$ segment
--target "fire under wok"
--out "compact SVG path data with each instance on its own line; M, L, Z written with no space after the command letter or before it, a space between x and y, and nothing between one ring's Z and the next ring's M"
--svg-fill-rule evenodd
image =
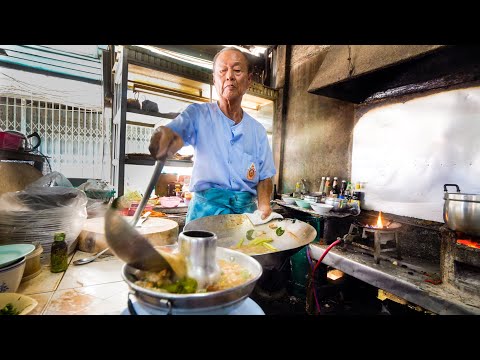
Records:
M237 250L236 246L244 239L246 243L249 234L251 239L257 234L262 234L258 237L273 239L268 244L277 250L265 247L264 250L249 254L257 260L265 270L279 270L290 256L293 255L315 239L317 233L314 227L306 223L296 219L276 219L261 225L253 225L246 215L242 214L229 214L223 215L209 216L197 219L190 222L184 227L184 231L191 230L196 230L211 231L217 235L217 246ZM277 234L277 228L281 229Z

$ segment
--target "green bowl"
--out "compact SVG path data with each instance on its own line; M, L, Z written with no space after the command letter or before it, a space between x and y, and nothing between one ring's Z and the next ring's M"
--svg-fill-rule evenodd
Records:
M296 201L297 206L307 209L311 208L310 205L310 203L305 200L299 199L295 199L295 203Z

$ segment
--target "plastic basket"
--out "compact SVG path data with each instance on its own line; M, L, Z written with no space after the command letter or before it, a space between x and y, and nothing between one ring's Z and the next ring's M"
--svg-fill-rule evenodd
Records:
M21 136L14 134L6 132L0 132L0 149L18 151L21 145L23 139Z

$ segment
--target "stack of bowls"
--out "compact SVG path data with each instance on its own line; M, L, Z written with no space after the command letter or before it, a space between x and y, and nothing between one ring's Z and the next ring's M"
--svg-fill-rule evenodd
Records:
M0 293L7 292L16 292L22 279L26 264L26 256L33 252L35 250L35 246L30 244L13 244L9 245L0 246Z
M312 209L317 213L321 215L325 215L326 214L332 210L333 206L328 204L318 203L313 203L315 204L311 204Z
M312 194L305 194L303 198L304 200L310 203L318 203L320 198L319 196Z
M295 198L292 197L287 195L282 195L282 199L286 204L293 205L295 204Z
M297 205L298 206L302 208L309 209L310 207L310 203L305 200L299 199L296 198L295 201Z

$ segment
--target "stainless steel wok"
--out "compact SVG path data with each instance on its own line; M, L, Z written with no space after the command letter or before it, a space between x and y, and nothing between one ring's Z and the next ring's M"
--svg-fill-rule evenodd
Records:
M245 214L229 214L225 215L209 216L197 219L190 222L184 227L184 231L191 230L198 230L211 231L217 235L217 246L227 248L234 246L243 238L246 238L246 232L251 229L266 231L264 237L269 237L274 240L270 244L279 250L270 253L266 248L264 253L252 255L262 266L266 270L280 270L287 258L293 255L315 239L317 233L314 227L306 223L296 219L276 219L265 224L254 226ZM269 227L272 222L286 231L280 236L276 236L276 230Z

